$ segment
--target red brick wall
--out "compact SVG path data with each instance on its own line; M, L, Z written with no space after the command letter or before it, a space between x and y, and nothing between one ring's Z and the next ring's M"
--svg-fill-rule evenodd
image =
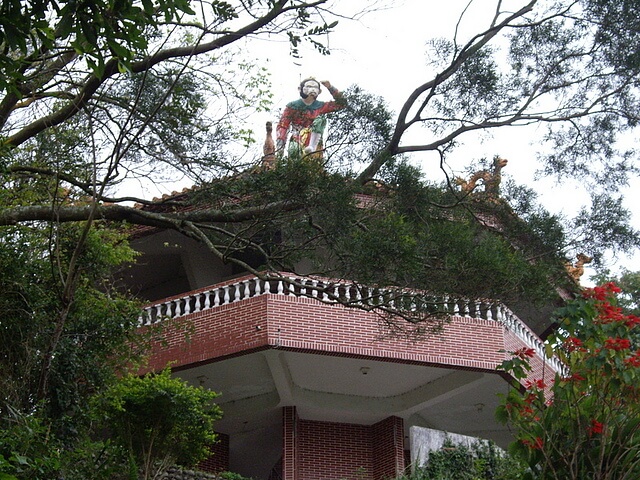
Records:
M418 337L408 337L404 335L394 335L376 314L355 309L350 309L337 305L326 305L312 299L286 296L273 296L269 303L269 342L276 342L279 347L376 358L382 358L394 361L408 361L440 365L450 365L487 370L493 370L504 357L498 351L504 348L503 327L495 321L455 317L445 326L442 334Z
M372 451L372 440L369 426L300 420L298 443L299 449L298 480L373 480L374 465Z
M450 322L444 325L442 333L419 337L393 334L385 323L374 313L332 305L323 304L314 299L271 294L260 296L185 316L167 323L162 342L156 342L150 364L150 369L159 370L171 361L175 369L263 348L280 348L365 358L492 371L506 356L500 350L512 351L526 345L496 321L453 316ZM553 377L553 372L537 357L534 362L534 378Z
M225 471L229 471L229 435L218 433L217 436L218 441L214 445L210 446L211 456L199 464L197 468L203 471L212 473Z
M266 305L270 296L261 296L191 314L173 320L165 321L167 326L161 333L161 338L154 343L150 364L150 370L160 370L172 361L173 368L185 365L196 364L220 357L227 356L266 346L268 342L266 324Z
M282 480L298 480L298 443L299 433L298 431L299 421L295 407L287 406L283 408L283 446L282 469Z
M391 417L372 426L313 421L298 418L295 407L283 407L284 442L282 479L287 480L376 480L394 478L404 470L404 456L403 423L401 418Z
M374 480L395 478L402 474L405 468L404 457L404 427L402 419L394 416L381 421L371 427L373 460L374 460Z

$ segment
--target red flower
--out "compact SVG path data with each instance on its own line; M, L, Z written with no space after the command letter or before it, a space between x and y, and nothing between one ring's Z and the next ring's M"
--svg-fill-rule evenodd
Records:
M604 424L594 419L592 419L589 427L587 427L587 431L589 436L591 436L595 434L600 434L603 432L604 428Z
M628 365L632 367L640 367L640 350L637 350L633 355L625 359L624 362Z
M520 409L520 411L521 415L525 416L529 416L534 414L534 412L533 408L529 405L523 405Z
M522 442L525 446L532 449L541 450L543 446L543 441L541 437L536 437L533 441L528 439L523 439Z
M599 305L599 316L597 322L602 324L606 324L618 321L626 321L627 317L623 313L621 308L614 306L609 303L604 303L601 305Z
M592 289L586 289L583 293L583 297L588 298L593 298L600 301L605 301L607 297L610 297L622 291L614 282L610 282L600 286L595 287Z
M542 379L537 379L532 381L528 380L527 380L525 384L525 388L529 389L532 388L536 388L541 390L547 387L546 386L546 385Z
M631 344L630 339L620 338L607 338L605 342L604 348L612 350L619 351L630 348Z
M639 324L640 324L640 317L633 315L628 315L626 318L626 325L628 328L632 328Z
M582 340L576 337L568 337L564 342L564 344L566 348L569 352L572 352L576 350L582 351L585 349L581 348L583 344Z
M524 360L526 357L533 358L535 355L535 350L531 348L523 347L513 352L514 356L518 357Z

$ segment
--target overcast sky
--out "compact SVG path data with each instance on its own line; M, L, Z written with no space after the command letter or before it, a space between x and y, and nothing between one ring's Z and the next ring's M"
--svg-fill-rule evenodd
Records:
M329 80L341 90L355 83L369 93L384 97L391 109L397 113L414 89L433 77L434 72L428 68L425 45L428 40L435 37L453 37L460 14L467 4L467 0L449 0L445 2L418 0L387 0L388 7L368 13L358 21L343 20L328 39L332 54L323 57L309 46L301 49L301 58L291 58L287 41L253 40L247 50L269 58L267 66L272 75L274 100L274 112L270 115L255 116L254 130L262 132L265 119L277 120L278 110L296 97L299 80L312 75L320 80ZM533 150L529 145L536 136L535 129L509 128L495 132L495 138L485 138L482 145L475 139L450 158L451 166L461 174L464 168L474 160L493 157L496 153L510 160L503 173L514 177L519 182L532 185L536 167ZM461 36L475 33L488 25L492 11L467 11L465 22L458 27ZM433 153L413 154L413 162L421 165L431 179L439 175L437 168L437 158ZM553 182L544 181L544 191L555 195L566 190L566 184L555 192ZM360 11L359 5L372 5L371 1L351 0L345 3L355 11ZM574 199L563 201L575 206L586 200L575 193L577 189L571 188ZM326 90L320 96L321 100L331 100ZM511 0L503 3L521 4L522 1ZM491 4L486 0L482 0L479 5Z
M404 101L415 88L431 78L433 74L427 66L425 44L430 38L439 37L452 38L460 14L467 4L468 0L450 0L443 2L420 0L382 0L388 7L367 14L357 21L343 20L328 38L331 55L322 56L309 47L301 48L301 58L291 58L287 41L253 40L247 51L269 58L267 66L272 76L275 112L270 116L256 116L253 128L258 132L262 132L265 119L277 120L277 112L288 102L297 98L297 86L301 78L313 76L321 80L330 80L339 90L356 83L369 93L384 97L394 112L399 111ZM588 198L580 189L580 179L560 185L549 179L535 180L535 152L532 146L542 134L542 130L507 128L495 133L495 137L480 145L476 140L451 158L451 166L459 172L471 161L500 155L509 160L509 164L503 171L503 175L512 177L518 182L540 191L542 204L553 213L564 213L571 217ZM487 26L492 10L481 10L494 3L484 0L477 2L479 9L468 12L458 30L462 37L478 31ZM636 180L626 194L627 207L633 210L636 229L640 227L640 181ZM415 154L411 160L433 174L438 174L436 159L428 154ZM375 2L360 0L339 3L357 12ZM640 264L630 264L626 259L626 267L632 270L640 270ZM521 5L523 1L507 0L502 5ZM330 100L328 92L323 91L319 99Z

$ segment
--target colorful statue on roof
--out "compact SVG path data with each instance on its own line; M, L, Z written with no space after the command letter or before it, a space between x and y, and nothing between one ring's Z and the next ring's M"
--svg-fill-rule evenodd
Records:
M290 133L288 155L298 157L322 150L322 138L327 122L325 114L338 110L345 105L344 98L338 90L328 81L320 82L313 78L306 78L299 85L300 98L287 104L276 129L276 151L282 156L288 135ZM321 84L325 87L333 97L334 101L324 102L317 99L321 91Z

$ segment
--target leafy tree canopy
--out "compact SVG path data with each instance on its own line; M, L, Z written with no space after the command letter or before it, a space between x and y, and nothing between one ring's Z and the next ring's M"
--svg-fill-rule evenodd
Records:
M158 474L174 464L192 466L210 455L208 447L214 443L213 422L221 417L220 408L213 403L216 393L202 388L194 388L180 380L172 377L168 369L158 374L149 374L143 377L132 375L125 376L93 400L93 413L103 427L109 430L115 444L126 451L135 473L134 478L139 478L137 472L141 472L144 479L157 478Z
M492 19L468 39L432 40L433 76L418 83L396 116L391 114L381 98L353 87L346 92L347 107L332 116L333 128L322 161L284 160L266 172L250 148L256 137L242 122L251 112L271 107L267 70L237 58L234 47L240 40L268 34L286 39L294 56L305 40L326 54L325 36L346 16L347 3L312 0L84 2L40 1L3 1L0 17L0 257L2 269L0 304L2 415L11 407L25 415L40 413L38 428L51 428L60 442L69 442L86 423L87 396L103 388L121 364L114 364L135 325L135 306L108 281L111 268L133 258L122 237L123 225L173 230L202 243L221 259L257 274L293 268L299 258L311 258L315 273L383 285L410 286L473 296L546 299L552 284L562 285L562 260L582 251L596 258L603 250L629 251L640 246L640 235L632 228L615 190L639 170L634 149L618 140L638 127L637 0L602 1L596 0L495 2ZM460 190L451 177L437 186L421 179L423 169L444 168L459 144L469 136L503 127L535 124L547 128L542 156L547 173L584 179L595 201L573 221L554 217L538 207L527 189L503 182L498 196ZM195 184L191 194L153 200L139 193L141 186L186 178ZM405 155L413 154L412 162L425 152L435 153L440 163L418 169L407 166Z

